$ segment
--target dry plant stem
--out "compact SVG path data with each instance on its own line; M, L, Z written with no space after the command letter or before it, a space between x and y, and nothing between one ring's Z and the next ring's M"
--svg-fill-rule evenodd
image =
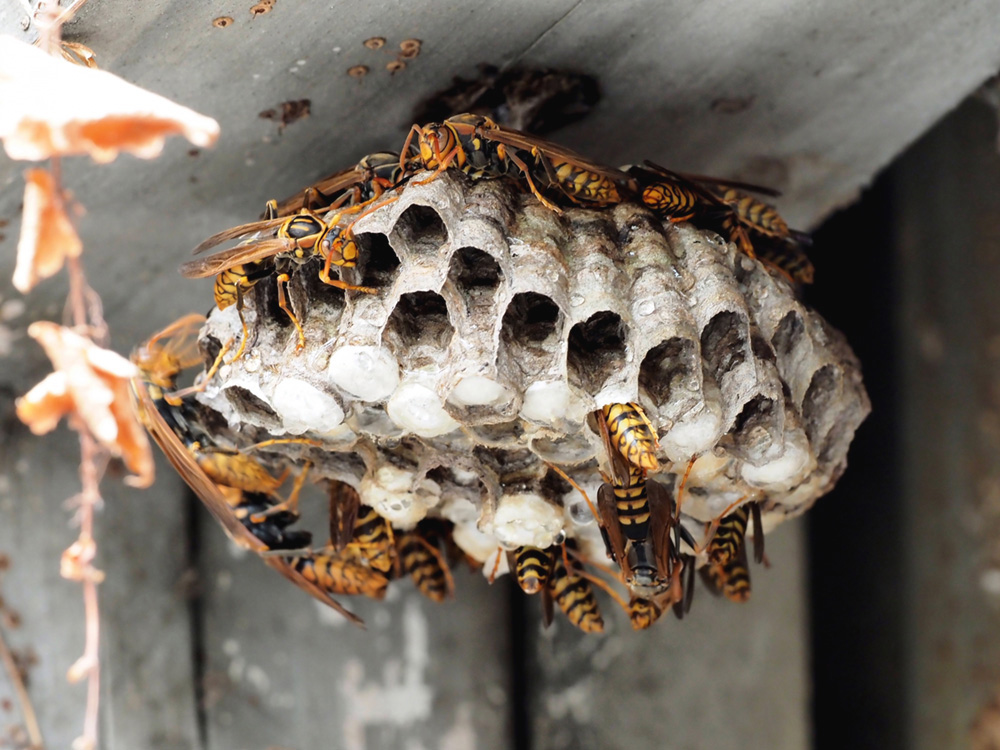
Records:
M0 629L0 657L10 678L20 704L26 730L33 749L40 749L44 747L44 742L33 706L12 654L4 639L2 629Z
M93 568L92 560L87 559L82 578L85 612L85 649L81 660L87 667L88 685L83 737L83 748L96 748L99 716L100 680L99 644L100 624L97 588L97 571ZM78 499L80 527L79 542L84 543L93 541L94 509L101 500L99 489L101 456L102 450L83 424L78 426L81 449L80 474L82 489ZM97 305L90 305L88 314L87 296L89 288L79 258L69 258L67 264L69 279L69 295L68 304L74 328L84 335L100 334L106 328ZM52 166L61 200L62 194L58 159L52 159Z
M85 649L81 660L87 667L88 682L87 701L84 725L83 747L96 749L99 714L100 677L99 662L99 612L97 590L97 572L92 565L92 560L86 560L82 580L85 610ZM79 497L80 543L93 541L94 507L102 501L99 490L101 455L102 451L95 440L83 425L79 425L81 452L80 474L82 491ZM67 265L70 282L69 307L75 328L84 333L104 330L104 321L99 319L91 320L88 315L87 294L88 287L79 258L70 258ZM90 313L99 314L91 305Z
M85 650L82 658L88 669L88 687L83 739L84 747L96 749L99 713L100 680L99 659L99 614L97 590L97 572L88 559L82 580L85 610ZM94 508L101 500L99 489L100 474L98 467L100 449L93 437L84 429L80 429L81 456L80 473L82 488L80 498L80 542L93 540ZM70 273L74 276L74 270L71 266Z

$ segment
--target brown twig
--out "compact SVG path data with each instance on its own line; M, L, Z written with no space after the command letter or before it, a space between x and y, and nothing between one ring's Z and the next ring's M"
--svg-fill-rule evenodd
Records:
M90 750L97 747L100 690L99 629L100 624L97 589L102 574L92 564L96 548L93 542L94 509L101 501L99 486L101 472L98 467L102 451L88 431L84 428L79 431L81 450L80 474L82 489L79 499L80 534L77 542L85 552L82 558L83 566L81 581L83 588L85 611L85 652L77 663L85 666L88 682L87 701L81 747ZM82 272L78 267L69 266L71 277ZM81 278L78 283L86 284Z
M21 707L21 711L27 733L32 745L33 750L44 748L44 742L34 709L23 680L20 671L0 629L0 658L10 678Z

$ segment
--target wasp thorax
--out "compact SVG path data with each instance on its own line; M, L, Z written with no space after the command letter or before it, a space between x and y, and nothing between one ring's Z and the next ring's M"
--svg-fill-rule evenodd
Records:
M869 410L857 360L840 334L800 301L789 281L710 232L658 220L646 206L626 202L598 210L565 206L562 216L547 209L518 181L474 179L449 169L434 177L428 171L375 201L370 212L351 214L358 268L330 268L349 284L370 284L374 293L334 290L316 279L341 244L341 230L333 226L320 240L323 257L292 267L280 300L270 284L243 287L248 352L218 371L198 398L207 429L236 447L287 434L310 439L311 445L288 444L266 455L274 470L311 464L309 480L341 480L359 491L364 503L401 530L447 519L455 525L453 539L470 558L505 569L494 551L577 543L578 555L604 558L604 547L594 515L600 489L608 481L648 482L651 512L645 516L639 495L610 499L623 513L634 506L635 528L658 540L672 515L656 511L675 498L687 473L679 521L694 543L681 542L683 555L700 555L687 568L708 563L702 550L708 525L733 504L757 502L767 530L806 509L840 477L854 432ZM615 471L591 414L612 403L641 406L642 417L621 424L650 432L636 449L622 440L621 461L635 454L646 469ZM632 594L645 599L663 594L666 586L659 551L622 534L628 545ZM243 336L239 317L229 309L212 313L201 337L206 353ZM450 128L430 125L419 132L419 150L428 168L455 147ZM318 233L315 219L303 213L287 225L291 237ZM588 495L587 500L549 465L561 470ZM301 339L285 308L294 314L303 334Z

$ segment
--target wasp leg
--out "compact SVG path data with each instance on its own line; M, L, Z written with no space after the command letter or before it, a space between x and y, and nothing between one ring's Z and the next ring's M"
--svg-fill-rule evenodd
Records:
M291 492L287 500L283 501L272 506L266 510L249 516L252 523L260 523L270 516L285 512L289 512L294 514L298 513L297 508L299 500L299 495L304 484L311 467L311 462L307 461L302 470L296 478ZM288 470L281 477L282 481L287 476Z
M596 521L601 525L601 520L596 508L586 492L565 472L556 465L546 462L547 466L558 474L583 496Z
M416 185L426 185L433 181L448 168L451 162L457 154L461 146L457 144L453 149L443 156L435 151L435 157L438 162L438 167L434 171L430 177L420 181L416 181L411 184Z
M325 447L324 443L305 438L278 438L276 439L271 439L253 444L243 449L243 451L259 450L273 445L286 444L303 444L315 447Z
M278 213L277 202L273 199L267 201L263 215L263 220L272 220L278 217Z
M501 547L497 548L496 558L490 574L488 578L488 582L491 586L493 584L497 575L500 564L501 556L503 555L503 551Z
M544 197L540 192L532 179L528 165L515 154L505 149L501 151L497 149L502 153L520 170L525 178L531 192L544 206L558 214L563 213L563 210Z
M399 168L401 174L405 173L407 156L409 155L414 135L415 135L419 138L422 131L420 127L416 124L412 124L400 153Z
M678 488L676 501L675 514L675 518L679 519L681 511L681 507L683 499L683 492L694 464L697 460L697 456L692 456L688 463Z
M735 242L741 251L753 259L757 257L745 227L737 223L735 219L729 228L730 237L730 241Z
M277 275L278 303L279 307L287 314L296 328L298 336L298 343L296 347L296 352L300 352L305 345L305 339L302 327L298 319L292 310L290 305L286 297L286 288L291 277L286 273Z
M239 360L244 354L249 335L248 329L243 312L244 306L244 300L242 283L242 279L236 286L236 294L237 298L236 305L237 311L242 327L242 334L240 344L237 351L227 364L231 364Z
M163 395L168 404L176 406L180 404L180 400L187 396L204 391L209 383L215 375L223 362L224 355L228 352L234 340L229 339L221 348L212 365L201 380L195 385Z
M421 536L417 536L416 541L426 548L426 549L436 560L440 566L445 578L448 598L453 598L455 589L453 577L451 573L450 568L444 559L439 549Z
M660 446L657 432L648 418L643 409L638 403L633 403L632 405L644 423L648 428L653 438L655 450L659 450Z
M699 554L708 548L714 538L722 519L729 515L742 501L746 499L747 495L744 495L732 503L719 515L714 518L710 523L703 544L699 547L695 547L696 553Z

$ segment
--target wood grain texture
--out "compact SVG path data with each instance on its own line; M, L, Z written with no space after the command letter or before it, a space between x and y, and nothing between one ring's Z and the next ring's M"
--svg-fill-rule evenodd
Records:
M178 586L186 566L185 513L178 482L163 465L160 484L144 493L113 490L114 480L104 481L106 505L97 520L98 568L106 573L106 581L98 588L101 609L102 687L101 723L104 749L198 750L201 746L196 731L192 649L188 611ZM0 551L10 557L12 567L2 580L3 600L20 614L22 626L6 633L13 649L35 651L38 661L29 674L29 689L48 748L69 747L82 728L86 686L67 684L66 672L83 652L84 624L81 586L59 576L60 554L77 537L65 502L79 491L77 437L64 429L40 439L9 420L3 446L4 461L0 497ZM0 680L2 695L11 697L6 674Z
M899 201L898 245L902 302L896 323L900 334L898 350L902 365L902 418L906 556L905 621L909 689L907 695L909 746L920 749L969 746L970 732L984 710L1000 696L1000 550L1000 382L997 375L1000 333L997 287L1000 272L1000 158L996 151L996 116L979 103L969 103L930 134L899 164L891 179ZM982 734L996 731L1000 720L994 711Z
M753 590L750 602L740 605L709 595L699 579L691 613L680 623L667 613L647 632L632 632L624 614L604 596L601 603L607 630L604 636L585 636L572 628L558 611L552 631L543 633L537 621L529 657L531 675L529 703L535 747L550 749L613 750L640 747L706 748L765 747L777 750L798 750L809 745L807 652L807 616L803 598L804 577L801 521L793 521L774 531L766 541L772 568L751 567Z
M333 611L318 604L250 556L237 554L210 518L204 518L201 577L204 598L201 628L205 658L205 714L210 748L249 750L272 746L299 750L328 746L350 750L377 750L407 747L447 750L509 748L509 637L505 598L495 589L489 589L479 575L456 570L457 599L438 605L421 597L408 579L391 584L388 599L382 603L340 597L340 601L367 621L366 632L351 626Z

